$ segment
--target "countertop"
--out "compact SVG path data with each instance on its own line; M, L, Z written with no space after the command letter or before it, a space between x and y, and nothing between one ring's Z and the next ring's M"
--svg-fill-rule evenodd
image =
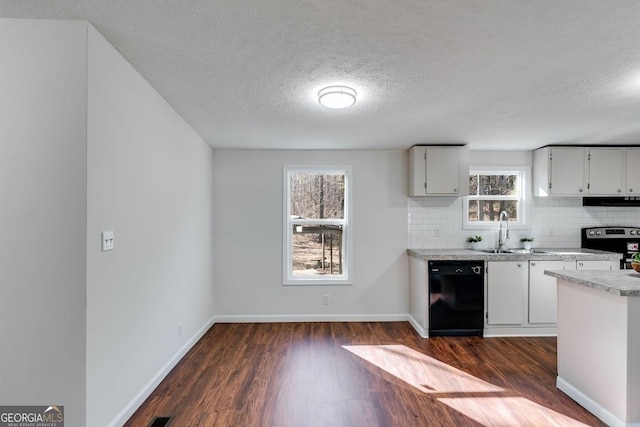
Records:
M565 270L561 271L551 270L546 270L544 274L572 283L582 285L595 289L602 290L611 294L622 296L640 296L640 274L632 270Z
M407 251L410 256L424 260L473 260L496 261L508 261L549 260L561 260L566 261L585 260L601 260L616 261L621 259L622 255L617 253L578 248L535 248L531 251L527 251L522 249L511 249L518 252L515 253L488 253L476 250L466 249L408 249ZM544 250L544 254L539 252Z

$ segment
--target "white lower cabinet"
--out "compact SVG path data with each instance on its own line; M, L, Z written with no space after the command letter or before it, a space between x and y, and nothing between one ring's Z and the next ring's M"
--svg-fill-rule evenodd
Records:
M525 302L525 291L528 281L528 269L525 261L488 261L487 266L487 325L523 325L523 305Z
M557 283L555 278L544 274L544 270L573 270L577 269L610 270L615 262L604 260L536 260L534 261L488 261L486 273L487 287L485 336L494 336L555 335L557 330Z
M529 324L553 324L557 323L557 280L553 277L543 274L545 270L564 270L564 261L558 261L545 260L541 261L529 261Z

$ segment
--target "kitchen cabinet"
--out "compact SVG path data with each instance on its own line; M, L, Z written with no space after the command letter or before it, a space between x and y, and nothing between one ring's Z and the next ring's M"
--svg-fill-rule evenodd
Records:
M428 280L428 265L425 260L414 257L409 257L409 287L410 303L409 307L410 317L409 315L410 322L416 331L424 338L428 337L428 309L429 305L428 294L429 285Z
M608 147L543 147L533 152L533 195L537 197L554 196L614 196L637 195L640 191L640 148Z
M564 261L560 260L544 260L540 261L529 261L529 324L553 324L557 323L557 280L553 277L544 275L545 270L564 270Z
M588 150L582 147L544 147L533 152L533 195L538 197L551 196L584 196L587 190L588 178L587 160Z
M487 264L487 325L522 325L524 320L523 315L523 308L526 303L525 296L526 298L525 290L528 284L528 270L526 262L520 261L489 261Z
M588 154L588 166L589 176L587 188L587 194L592 196L605 195L622 195L625 188L625 150L618 148L590 148Z
M627 195L640 195L640 148L629 148L625 150L626 152L626 183L625 190Z
M460 196L468 194L469 186L469 147L457 146L413 146L409 152L409 196Z

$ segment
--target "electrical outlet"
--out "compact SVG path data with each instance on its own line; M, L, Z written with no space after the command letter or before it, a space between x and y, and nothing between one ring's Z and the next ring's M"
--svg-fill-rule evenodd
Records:
M440 230L439 228L435 228L434 231L434 236L436 237L440 237Z
M183 324L184 323L180 322L178 324L178 337L181 337L182 335L182 328Z
M325 294L323 297L323 304L325 305L329 305L330 303L330 296L329 294Z
M553 227L550 227L548 232L548 236L551 237L555 236L555 231Z
M101 250L102 252L109 251L114 249L114 231L103 231L101 234Z

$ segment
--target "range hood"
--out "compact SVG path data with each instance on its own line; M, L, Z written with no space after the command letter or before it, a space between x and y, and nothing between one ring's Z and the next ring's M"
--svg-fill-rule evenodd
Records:
M583 206L609 206L632 207L640 207L640 196L635 196L633 197L583 197Z

